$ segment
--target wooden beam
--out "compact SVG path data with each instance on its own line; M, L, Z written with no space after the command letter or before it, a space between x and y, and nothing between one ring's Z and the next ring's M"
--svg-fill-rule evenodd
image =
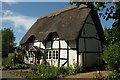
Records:
M79 51L79 53L102 53L104 52L94 51Z
M76 40L77 54L77 67L79 64L79 39Z
M53 40L53 35L55 34L51 34L52 37L51 42L51 47L52 53L53 51L53 46L52 48ZM53 53L51 55L51 65L53 65Z
M61 65L63 66L69 61L65 60L67 61L63 64Z
M67 66L69 66L69 41L67 39Z
M85 66L86 62L86 56L84 52L83 54L83 66ZM84 37L84 51L86 51L86 39Z
M95 39L101 41L101 40L95 37L86 37L82 36L79 38L90 39Z
M67 58L59 58L62 60L67 60Z
M66 49L68 48L60 48L60 50L77 50L77 48L73 48L69 49L70 48ZM51 48L54 50L58 50L58 48ZM50 50L52 49L48 49L46 50Z

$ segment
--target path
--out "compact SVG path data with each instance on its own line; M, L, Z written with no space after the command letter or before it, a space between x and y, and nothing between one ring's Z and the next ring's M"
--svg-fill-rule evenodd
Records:
M9 73L3 72L5 71L0 71L0 73L1 77L0 75L1 80L17 80L15 79L20 80L28 80L22 77L16 76Z
M67 76L64 78L95 78L95 76L97 72L96 71L92 71L92 72L83 73L79 73L75 75ZM100 73L104 76L108 76L108 73L110 72L106 71L100 71Z

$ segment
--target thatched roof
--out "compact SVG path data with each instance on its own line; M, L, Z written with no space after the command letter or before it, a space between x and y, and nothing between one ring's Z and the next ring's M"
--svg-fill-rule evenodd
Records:
M29 30L22 39L20 43L20 44L24 44L28 40L30 36L34 35L38 41L44 41L49 34L53 32L55 32L59 35L60 39L69 40L74 40L78 38L76 37L78 37L81 30L86 19L89 14L90 12L91 14L91 9L84 5L82 5L78 8L74 6L67 8L64 9L56 12L54 12L45 16L40 17ZM102 33L103 31L100 23L99 20L98 16L94 17L94 21L98 21L96 25L96 27L101 27L97 29L101 31L98 32L100 32L100 36L104 35ZM97 15L97 13L94 14ZM93 13L92 17L94 15Z

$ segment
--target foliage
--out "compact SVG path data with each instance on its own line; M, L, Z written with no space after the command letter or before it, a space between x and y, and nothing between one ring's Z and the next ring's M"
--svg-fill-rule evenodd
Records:
M16 64L11 67L14 69L28 69L30 67L28 65L24 64Z
M113 71L109 74L108 79L109 80L119 80L120 78L120 73L116 72L117 71Z
M29 66L25 64L15 64L13 60L14 60L15 54L16 53L9 53L8 57L2 59L2 65L4 68L5 69L25 69L29 68ZM16 58L16 63L18 61Z
M77 73L83 72L84 68L81 66L76 66L72 67L74 66L71 66L67 67L60 67L60 74L65 75L73 75Z
M85 70L84 71L85 67L83 66L76 66L74 67L75 69L76 74L77 73L84 72Z
M60 71L61 75L72 75L76 74L75 68L71 66L67 67L60 67Z
M26 56L26 54L25 49L20 46L18 46L15 50L15 59L14 57L15 63L20 63L20 64L24 63L24 56Z
M0 30L2 34L2 55L3 57L7 57L8 55L8 53L14 52L14 48L15 44L14 45L15 37L13 32L14 31L8 28L3 28L5 29Z
M116 21L113 23L113 26L119 26L120 24L120 1L118 2L74 2L74 0L70 0L70 4L74 5L72 4L74 4L79 7L82 3L83 4L89 5L87 6L94 10L98 10L99 12L100 17L101 17L106 20L113 19Z
M39 65L34 65L31 69L34 75L33 79L34 78L39 78L46 79L50 79L57 78L59 75L59 68L52 66L47 66L43 64Z
M95 75L95 79L100 80L107 80L107 77L105 77L99 72L101 71L97 71L97 73Z
M25 49L23 47L19 46L15 49L15 53L20 53L18 54L26 55Z
M2 61L2 66L6 67L7 66L11 66L12 64L11 62L11 58L9 57L5 57L7 58L3 58Z
M43 64L39 65L33 65L31 69L35 77L33 77L33 78L37 77L35 78L49 79L53 79L61 77L68 75L73 75L77 73L77 72L81 72L82 71L82 67L80 66L72 67L74 66L64 67L59 67L61 68L57 67L51 66Z
M110 72L112 73L108 73L110 74L106 77L99 72L95 74L95 79L100 80L119 80L120 78L120 74L114 71Z
M8 57L4 58L2 58L2 66L11 66L12 64L12 60L14 57L14 53L9 53Z
M22 63L24 63L24 55L21 53L15 53L14 63L24 64Z
M30 71L26 71L20 70L22 71L9 71L10 74L13 74L17 76L20 76L30 79L32 75L33 77L34 74Z
M120 36L119 38L120 34L120 27L116 28L118 27L114 27L110 28L105 28L104 32L105 34L106 41L106 45L117 43L120 44Z
M108 47L105 47L104 51L102 56L104 61L105 61L106 64L108 64L108 68L113 71L115 70L119 72L120 72L120 63L119 65L120 61L120 46L117 44L112 44L108 45Z
M108 80L112 80L110 79L115 80L116 80L120 79L120 45L116 43L112 44L109 44L109 45L105 47L102 57L103 57L103 59L107 65L107 68L113 72L110 74L109 73Z

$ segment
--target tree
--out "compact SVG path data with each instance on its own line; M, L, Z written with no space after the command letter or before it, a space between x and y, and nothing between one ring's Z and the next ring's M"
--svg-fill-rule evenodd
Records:
M110 19L114 19L115 21L113 24L113 26L118 27L120 26L120 1L118 2L74 2L74 0L70 0L70 4L74 5L72 4L74 4L79 7L81 4L85 4L89 6L87 7L91 7L90 8L98 11L100 16L104 18L103 19L109 20ZM108 4L111 4L110 7L107 7Z
M14 31L8 28L5 28L1 30L2 36L2 57L7 57L8 55L8 53L10 53L14 51L14 49L15 43L14 45L15 37L13 32Z
M112 43L114 44L110 44L104 48L104 51L102 57L106 64L107 64L107 68L111 71L113 72L109 75L109 78L112 78L108 80L116 80L120 79L120 45L116 43Z

